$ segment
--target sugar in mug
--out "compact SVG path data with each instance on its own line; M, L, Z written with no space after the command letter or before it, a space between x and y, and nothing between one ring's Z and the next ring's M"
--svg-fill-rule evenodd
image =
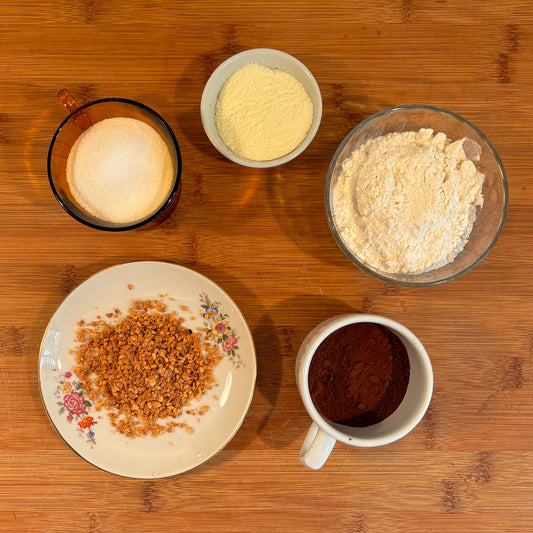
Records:
M314 470L323 466L337 441L356 447L373 447L389 444L407 435L422 419L430 403L433 387L433 376L432 367L428 354L419 339L407 328L394 320L378 315L352 313L332 317L319 324L309 333L300 346L296 361L296 378L297 386L305 408L313 421L304 440L300 453L300 460L307 467ZM352 427L332 422L322 417L314 405L309 390L309 368L314 355L318 347L331 333L347 325L367 322L383 325L397 335L404 345L407 351L410 367L409 381L404 398L396 410L388 417L376 424L366 427Z
M175 206L179 197L182 165L179 145L171 128L161 116L149 107L139 102L121 98L106 98L79 105L70 93L65 89L58 93L58 97L69 113L58 128L53 137L49 149L47 167L50 186L58 202L69 215L80 222L95 229L110 231L122 231L141 227L154 220L161 220L168 215ZM164 141L169 151L173 167L173 180L168 193L155 210L141 219L122 223L110 222L97 217L83 209L73 196L67 181L67 160L73 146L82 133L92 125L105 119L119 117L132 118L144 122L153 128Z

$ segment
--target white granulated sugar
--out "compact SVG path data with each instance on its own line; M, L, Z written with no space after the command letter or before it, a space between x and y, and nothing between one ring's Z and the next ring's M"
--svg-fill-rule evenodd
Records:
M224 143L234 152L242 157L257 161L271 160L284 156L299 146L307 134L313 119L313 104L303 85L287 72L253 63L244 66L233 74L225 83L217 101L215 114L217 129Z
M334 217L341 237L347 246L366 264L384 272L416 274L435 269L452 261L467 243L477 212L483 203L482 190L484 176L466 156L463 149L464 139L452 142L442 133L434 134L433 129L422 129L416 132L391 133L371 140L356 149L344 162L333 192Z
M131 223L148 217L163 204L171 189L175 171L169 150L164 140L152 127L140 120L124 117L118 117L101 120L82 133L71 150L67 163L67 180L73 196L82 208L97 218L114 223Z

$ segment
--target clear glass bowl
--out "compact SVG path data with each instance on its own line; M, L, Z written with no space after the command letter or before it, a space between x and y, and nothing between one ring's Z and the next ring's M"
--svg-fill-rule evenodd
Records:
M325 206L329 225L336 242L349 259L362 270L381 280L397 285L414 287L431 286L451 281L467 273L483 260L497 241L503 227L508 207L508 187L505 171L497 152L482 132L472 124L457 114L443 109L424 105L409 105L387 109L370 117L358 125L347 135L338 148L329 167L325 190ZM381 271L367 264L358 256L356 251L349 248L337 230L332 202L333 198L332 191L341 170L343 162L355 149L369 140L393 132L416 131L422 128L430 128L436 132L442 132L453 141L464 137L476 142L481 149L479 161L475 161L477 169L485 175L482 193L484 200L465 248L456 256L455 260L437 269L417 274L391 273Z

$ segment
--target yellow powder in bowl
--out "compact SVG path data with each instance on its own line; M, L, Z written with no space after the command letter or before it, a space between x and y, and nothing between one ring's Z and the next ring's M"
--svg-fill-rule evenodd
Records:
M257 161L266 161L276 159L289 153L300 145L305 138L313 120L313 104L303 85L290 74L278 69L273 69L254 63L246 65L234 73L224 84L216 104L215 118L218 131L224 143L234 152L244 158Z

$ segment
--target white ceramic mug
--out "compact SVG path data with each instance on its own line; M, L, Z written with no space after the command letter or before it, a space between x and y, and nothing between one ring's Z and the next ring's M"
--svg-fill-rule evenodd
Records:
M330 318L315 327L307 336L300 347L296 362L296 379L298 388L305 407L313 421L301 448L300 459L304 465L311 469L317 469L323 466L337 440L352 446L371 447L392 443L409 433L423 417L429 405L433 387L433 376L431 362L423 345L411 331L396 321L378 315L362 314L345 314ZM310 363L317 349L324 339L336 330L349 324L368 322L379 324L388 328L400 338L407 350L410 366L410 376L406 393L400 405L391 415L379 423L366 427L351 427L331 422L322 417L312 402L308 383Z

